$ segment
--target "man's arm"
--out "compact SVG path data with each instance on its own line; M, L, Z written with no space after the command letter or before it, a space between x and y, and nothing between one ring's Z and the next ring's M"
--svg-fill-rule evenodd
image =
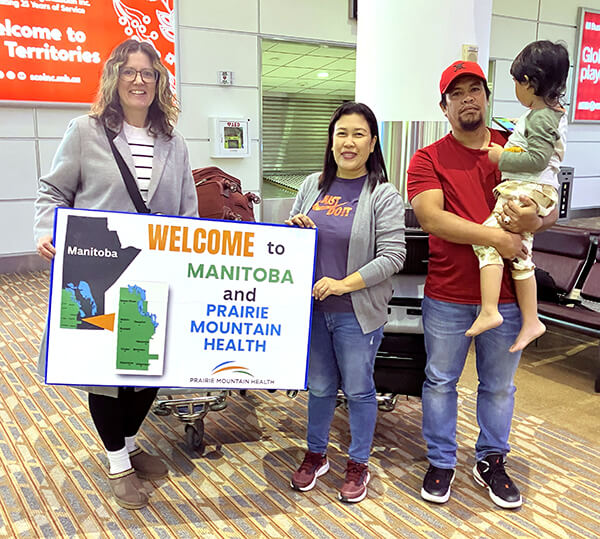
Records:
M537 214L537 206L533 200L525 196L521 196L519 200L521 205L514 201L510 201L503 206L503 211L499 218L499 222L504 229L515 234L520 234L524 232L529 232L536 233L541 232L549 228L555 224L558 218L558 209L556 208L546 216L542 217ZM510 223L505 223L504 218L505 216L510 218Z
M486 226L469 221L445 210L443 193L442 189L431 189L414 196L410 203L423 230L440 238L454 243L489 246L495 247L503 258L511 259L525 256L527 252L523 245L521 236L507 231Z
M543 171L548 165L550 159L555 150L553 145L560 139L559 128L561 113L549 108L545 108L531 111L524 121L526 125L527 150L523 152L502 152L498 164L499 169L503 172L511 172L520 173L525 172L534 173Z

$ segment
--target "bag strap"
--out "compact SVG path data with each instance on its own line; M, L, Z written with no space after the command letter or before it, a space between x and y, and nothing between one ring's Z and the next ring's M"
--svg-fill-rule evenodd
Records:
M118 151L113 140L118 135L104 124L104 128L112 151L129 195L138 213L152 213L144 202L136 182L122 156Z

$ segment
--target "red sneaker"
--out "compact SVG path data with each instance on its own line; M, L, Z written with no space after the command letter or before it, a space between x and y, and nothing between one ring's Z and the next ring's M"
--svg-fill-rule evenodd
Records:
M344 502L353 503L359 502L365 498L367 494L367 485L370 479L370 475L368 469L368 465L348 460L346 471L346 475L344 483L338 495L339 499Z
M290 484L295 490L304 491L310 490L315 486L317 478L325 474L329 469L329 464L326 455L322 455L318 453L307 451L303 461L299 468L293 474Z

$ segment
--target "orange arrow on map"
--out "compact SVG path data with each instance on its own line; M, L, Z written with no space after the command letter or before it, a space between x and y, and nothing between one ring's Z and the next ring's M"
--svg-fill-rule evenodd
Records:
M80 319L83 321L98 327L112 331L114 330L115 313L108 314L95 316Z

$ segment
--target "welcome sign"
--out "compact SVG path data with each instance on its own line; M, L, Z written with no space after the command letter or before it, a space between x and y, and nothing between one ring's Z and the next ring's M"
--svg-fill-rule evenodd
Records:
M152 43L170 73L171 87L175 90L175 41L173 0L0 0L0 100L73 103L91 103L95 97L103 65L116 45L129 38Z
M55 256L52 267L46 379L47 384L216 388L243 388L304 389L306 384L312 284L317 230L264 224L59 208L55 217Z

